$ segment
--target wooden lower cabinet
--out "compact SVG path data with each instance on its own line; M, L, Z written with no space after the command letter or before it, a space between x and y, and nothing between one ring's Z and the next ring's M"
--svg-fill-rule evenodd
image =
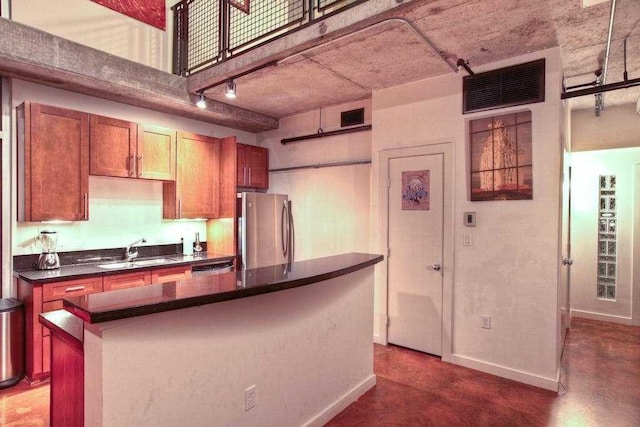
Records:
M84 360L83 335L78 336L71 333L71 328L77 329L82 327L82 322L78 317L70 320L57 317L57 320L42 317L41 321L45 328L49 330L50 347L49 358L51 362L50 369L50 427L79 427L84 426Z
M115 290L147 285L154 283L162 283L181 280L191 277L191 265L186 265L178 266L140 270L121 274L103 275L80 279L40 284L33 284L23 280L18 280L18 298L23 302L25 309L26 352L25 374L29 382L33 383L48 377L51 369L50 359L51 343L50 330L39 323L38 318L40 313L63 309L63 298L86 295L91 293Z
M84 426L84 357L82 343L75 342L56 332L51 335L52 342L51 361L51 375L52 379L50 393L50 420L51 426L78 427Z
M25 366L25 374L28 380L32 383L48 377L50 369L50 341L49 330L41 325L38 320L39 313L62 308L62 299L66 297L80 296L97 292L102 292L102 276L92 277L58 282L34 284L18 279L18 298L23 302L25 309L25 335L26 343Z
M154 283L163 283L191 278L191 267L177 266L179 267L174 267L159 269L153 269L151 275L152 273L151 282Z
M108 291L143 286L151 283L151 270L144 270L129 273L104 276L103 279L103 287L104 291Z
M163 283L171 281L177 281L191 277L191 266L175 266L177 267L158 268L127 273L105 276L103 278L103 290L108 291L142 286L154 283Z

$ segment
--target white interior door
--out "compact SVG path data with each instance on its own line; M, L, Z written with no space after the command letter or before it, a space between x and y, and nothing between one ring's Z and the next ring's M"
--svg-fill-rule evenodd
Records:
M388 259L387 342L436 355L442 355L443 263L444 155L439 153L406 157L390 158L388 164L389 178L388 201L388 243L390 252ZM421 194L423 203L428 198L428 207L415 201ZM423 184L428 171L428 184Z
M562 225L561 238L562 268L560 276L559 301L560 305L561 325L561 336L560 355L564 346L565 338L566 333L570 327L571 322L570 309L570 272L573 261L571 257L571 169L569 165L568 153L565 152L563 162L563 181L562 194L563 198L562 205Z

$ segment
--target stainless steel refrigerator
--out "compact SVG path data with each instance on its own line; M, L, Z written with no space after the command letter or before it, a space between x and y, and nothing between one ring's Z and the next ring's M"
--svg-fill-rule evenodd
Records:
M290 264L293 260L295 239L294 234L293 219L290 202L287 195L250 192L243 192L241 196L241 216L238 221L239 229L239 238L238 247L243 270L274 265Z

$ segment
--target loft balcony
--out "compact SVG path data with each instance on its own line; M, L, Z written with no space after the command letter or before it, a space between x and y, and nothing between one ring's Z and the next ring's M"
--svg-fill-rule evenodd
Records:
M174 74L188 76L278 38L283 37L295 31L344 11L369 0L183 0L172 7L174 23Z

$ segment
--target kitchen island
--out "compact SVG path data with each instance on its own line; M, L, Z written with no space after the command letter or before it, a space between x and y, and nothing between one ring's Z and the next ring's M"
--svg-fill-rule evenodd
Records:
M73 315L72 321L83 323L83 335L77 339L83 350L84 425L96 426L129 425L225 425L276 425L281 426L322 425L374 385L372 336L373 326L373 269L383 256L352 253L305 261L217 275L202 275L185 280L65 299L64 308ZM41 320L55 334L62 334L65 325L50 318ZM57 379L52 373L52 393ZM57 410L52 394L52 414Z

